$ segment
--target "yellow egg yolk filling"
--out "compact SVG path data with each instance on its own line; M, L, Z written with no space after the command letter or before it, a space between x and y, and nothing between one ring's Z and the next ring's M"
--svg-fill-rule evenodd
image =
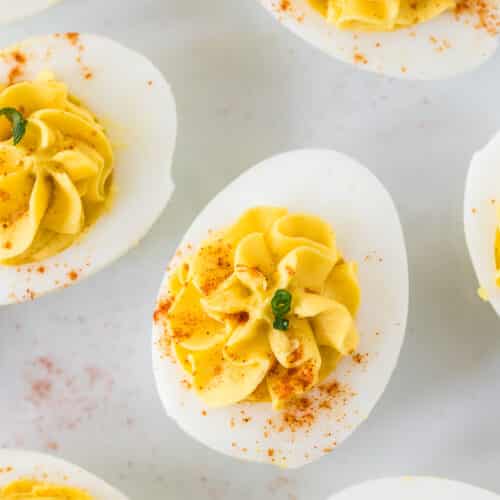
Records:
M110 199L113 164L113 152L111 144L103 128L92 114L76 98L69 94L67 86L49 73L42 73L33 81L22 82L6 87L0 93L0 109L12 108L20 112L26 121L26 131L20 142L14 145L11 123L5 118L0 116L0 265L19 265L38 261L52 256L71 246L102 213Z
M165 332L176 358L190 379L192 387L203 401L210 407L226 406L242 401L271 401L276 409L282 408L293 399L306 393L331 374L342 357L350 355L360 343L354 320L361 300L356 264L343 260L335 242L335 236L330 226L320 218L306 214L289 214L286 208L258 207L249 210L229 229L211 235L192 257L185 259L170 276L169 290L171 306L165 320ZM272 300L277 290L285 290L291 300L286 329L275 329Z
M82 490L66 486L61 486L38 481L29 479L23 479L11 483L0 490L0 500L34 500L38 499L55 500L93 500L92 496Z
M380 32L393 31L428 21L440 15L444 12L456 8L457 0L308 0L310 4L324 16L328 22L343 30L353 31Z

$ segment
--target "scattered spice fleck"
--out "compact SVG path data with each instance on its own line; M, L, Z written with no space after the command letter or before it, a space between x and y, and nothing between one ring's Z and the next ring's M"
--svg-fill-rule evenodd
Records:
M76 32L69 32L64 35L66 39L70 42L71 45L76 46L78 43L80 39L80 34Z
M47 449L51 451L57 451L59 448L59 444L53 441L49 441L46 446Z
M363 364L368 358L369 354L367 353L361 354L363 353L356 353L352 355L352 360L357 364Z
M364 64L365 66L368 62L368 61L365 55L361 53L357 52L355 52L353 58L355 63L360 64Z
M287 12L291 10L292 8L292 6L290 0L280 0L279 9L283 12Z
M460 0L457 4L455 11L455 18L460 21L464 15L471 16L474 18L474 28L477 30L481 30L485 31L492 36L498 35L500 31L500 17L499 6L495 4L492 0Z
M79 277L77 272L75 270L71 270L67 275L70 280L72 281L76 281L78 278Z
M155 310L153 315L153 319L155 323L159 323L162 319L166 319L166 317L171 307L174 299L170 296L165 297L167 298L160 299Z

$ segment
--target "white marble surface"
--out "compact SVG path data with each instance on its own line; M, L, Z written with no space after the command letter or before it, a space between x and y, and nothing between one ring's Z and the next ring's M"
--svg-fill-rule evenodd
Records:
M500 493L500 425L500 342L498 318L475 297L475 279L466 252L462 228L462 193L469 158L500 126L500 54L475 73L446 82L426 83L395 81L362 72L327 58L282 29L255 1L216 0L212 2L177 0L69 0L41 15L0 30L2 46L31 35L59 31L91 31L106 34L146 54L166 74L177 97L180 131L174 170L177 190L163 216L144 241L114 266L78 286L27 304L0 309L0 446L19 446L55 452L96 472L137 500L196 498L211 500L237 499L320 500L350 484L382 476L408 474L440 475L477 484ZM205 203L232 178L258 161L277 152L305 146L334 148L355 156L373 170L392 192L401 214L409 250L412 298L407 338L399 364L388 390L367 422L329 457L294 473L235 461L211 452L182 434L164 415L152 379L150 341L151 312L163 268L186 227ZM61 370L49 401L33 399L31 384L44 375L37 358L48 356Z

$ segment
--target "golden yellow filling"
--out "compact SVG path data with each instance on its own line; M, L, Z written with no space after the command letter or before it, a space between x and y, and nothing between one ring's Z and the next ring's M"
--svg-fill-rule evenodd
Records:
M392 31L425 22L440 15L444 12L456 8L457 0L309 0L310 4L324 16L328 21L340 29L354 31Z
M82 490L66 486L61 486L28 479L23 479L11 483L0 490L0 500L34 500L38 499L53 500L93 500L92 496Z
M8 86L0 94L0 109L15 109L26 119L26 128L21 140L15 144L11 124L4 116L0 118L0 264L17 265L38 261L57 254L74 243L91 224L99 217L110 198L110 186L113 168L113 152L109 139L95 117L74 97L70 95L65 84L55 80L51 73L41 73L37 79Z
M166 334L178 361L189 377L194 390L208 406L215 407L230 405L244 400L271 401L276 409L313 388L334 370L339 360L356 349L359 341L355 320L360 301L356 264L343 260L335 242L335 236L330 226L321 218L301 213L290 214L285 208L259 207L246 211L235 224L226 230L212 234L192 257L184 260L170 277L170 307L166 319ZM277 314L280 297L288 301L282 314Z

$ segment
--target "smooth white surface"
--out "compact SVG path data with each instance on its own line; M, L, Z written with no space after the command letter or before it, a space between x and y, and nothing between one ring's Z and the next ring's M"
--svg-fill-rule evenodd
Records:
M21 66L6 52L6 57L0 58L0 82L7 82L13 69L20 69L21 79L34 80L41 71L52 71L55 77L68 85L69 92L79 98L101 121L114 149L113 196L111 209L105 212L81 239L61 253L37 263L11 267L0 266L0 305L23 302L55 290L73 285L115 261L141 240L161 214L174 189L171 171L177 131L177 121L175 101L168 83L160 72L143 56L107 38L82 33L77 39L54 35L34 38L16 43L16 50L24 55L26 62ZM37 270L43 265L43 273Z
M42 14L0 32L1 45L36 34L68 30L93 31L106 34L148 56L168 76L176 96L179 118L179 133L173 175L178 187L160 221L137 248L111 267L78 286L33 302L0 309L0 445L46 449L57 444L59 454L105 478L135 500L217 499L322 500L348 486L374 478L410 474L450 477L500 493L500 426L500 323L492 308L477 299L475 277L466 248L463 227L463 198L465 177L472 154L500 129L500 53L475 72L449 81L428 83L391 80L342 64L317 51L279 26L256 1L116 0L68 0ZM411 279L409 326L400 361L387 390L369 419L335 453L301 470L287 472L224 458L192 440L165 418L151 371L151 318L158 287L169 256L201 208L232 179L262 159L284 151L303 147L328 148L345 152L371 168L392 194L401 216L408 247ZM30 398L32 381L46 376L34 359L50 354L66 374L58 378L48 402ZM73 389L66 389L66 377L76 377Z
M418 477L406 476L408 477L382 479L365 483L348 489L340 494L334 496L329 500L364 500L367 498L371 498L375 500L455 500L498 500L499 496L485 490L464 483L442 479L426 477Z
M0 449L0 468L2 472L0 476L0 489L14 481L25 479L31 479L62 486L63 485L81 489L93 496L95 500L128 500L121 493L97 477L81 468L66 461L44 454L22 450L6 449Z
M273 410L270 404L241 404L219 409L208 409L193 391L187 390L184 383L186 376L180 366L165 356L161 341L164 334L162 322L154 323L153 348L154 369L160 395L167 412L187 433L213 449L240 459L274 464L288 468L297 468L319 459L341 444L367 418L386 387L396 364L405 335L408 306L408 274L406 250L398 214L390 196L373 174L355 160L335 151L321 150L301 150L289 152L264 160L244 173L215 196L198 216L183 238L180 249L185 254L187 245L197 247L209 234L210 229L215 230L230 226L248 209L260 205L283 206L294 212L314 214L328 222L335 232L338 248L346 260L358 263L362 302L356 321L361 340L357 351L367 359L357 364L349 357L345 358L326 382L338 381L344 393L327 400L316 391L315 398L334 407L331 411L314 409L315 422L293 432L285 425L285 430L279 430L280 415ZM160 292L160 299L168 297L168 271ZM276 425L269 427L268 420L278 421ZM250 422L241 422L241 412ZM169 266L174 270L179 258ZM267 452L274 449L272 458Z

